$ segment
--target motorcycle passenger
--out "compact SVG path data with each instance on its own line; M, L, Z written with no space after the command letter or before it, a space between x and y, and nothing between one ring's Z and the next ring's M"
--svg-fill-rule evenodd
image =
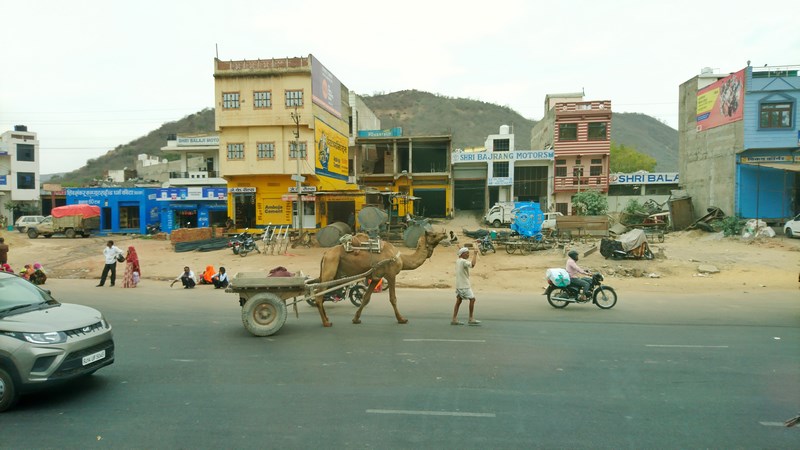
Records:
M579 275L591 275L589 272L584 270L577 265L579 255L577 251L573 250L568 253L569 257L566 262L566 270L570 277L570 284L575 287L579 288L582 292L579 299L584 301L590 297L589 289L591 284L589 280L585 278L579 277Z

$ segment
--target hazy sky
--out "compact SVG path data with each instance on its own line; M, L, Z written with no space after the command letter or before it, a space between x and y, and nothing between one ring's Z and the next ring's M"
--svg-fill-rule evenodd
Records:
M217 45L220 59L259 59L314 55L351 90L363 95L416 89L449 96L476 99L510 107L529 119L542 119L545 94L584 91L588 100L611 100L613 111L646 113L677 129L679 85L709 66L722 74L739 70L751 59L753 66L800 64L800 1L772 0L766 8L754 1L647 1L540 1L509 0L494 2L466 0L342 1L293 0L159 1L3 0L0 36L4 51L0 59L0 133L20 123L39 134L42 174L73 170L116 147L144 135L163 124L214 105L213 62Z

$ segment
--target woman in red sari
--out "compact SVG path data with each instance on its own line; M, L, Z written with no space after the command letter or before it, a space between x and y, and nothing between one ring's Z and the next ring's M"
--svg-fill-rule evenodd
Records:
M129 246L127 252L126 259L126 264L123 281L123 288L135 288L140 278L140 267L137 253L133 246Z

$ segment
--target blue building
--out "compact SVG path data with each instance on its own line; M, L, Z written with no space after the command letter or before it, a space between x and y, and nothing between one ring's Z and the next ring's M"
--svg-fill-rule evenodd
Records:
M161 230L169 233L176 228L193 228L214 226L219 227L224 227L227 217L227 187L201 187L173 187L156 189L155 197L159 212Z
M156 190L151 188L137 188L114 187L110 188L66 188L66 204L87 204L99 206L101 210L101 232L122 233L138 233L145 234L147 226L160 222L159 206L156 200Z
M729 74L715 74L708 70L682 84L680 88L679 161L680 183L692 197L696 215L702 215L710 205L720 207L727 214L749 219L757 218L773 224L782 223L800 212L797 195L800 189L800 136L797 108L800 95L800 66L754 67L749 65L740 71Z

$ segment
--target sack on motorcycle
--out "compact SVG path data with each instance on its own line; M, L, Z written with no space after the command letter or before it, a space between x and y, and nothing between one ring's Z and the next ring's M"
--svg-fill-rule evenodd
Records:
M554 285L558 287L567 287L570 283L570 278L569 274L565 269L557 268L551 268L546 271L546 276L549 281Z

